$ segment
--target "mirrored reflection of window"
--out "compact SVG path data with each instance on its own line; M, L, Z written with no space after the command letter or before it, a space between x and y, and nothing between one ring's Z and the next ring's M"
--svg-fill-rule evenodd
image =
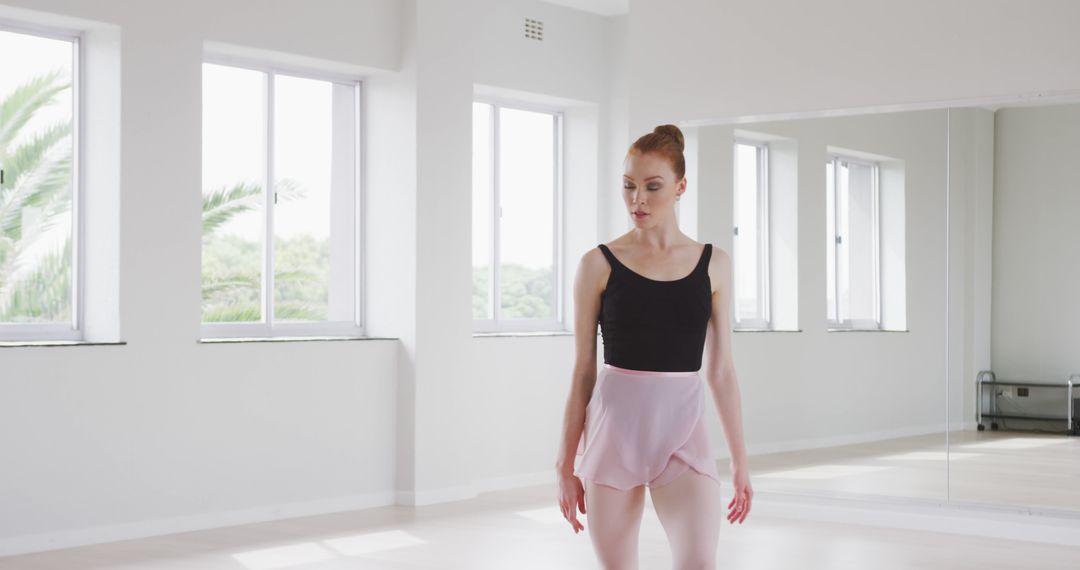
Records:
M734 169L734 222L733 259L735 266L735 319L737 327L766 329L770 327L769 263L769 219L768 146L762 143L740 141L735 144Z
M875 163L837 155L830 157L826 165L827 255L827 306L829 326L835 328L880 329L880 300L881 296L880 259L879 166Z
M479 331L512 330L552 330L560 326L557 215L561 174L561 114L555 111L507 106L492 102L476 102L473 106L473 306L474 328Z
M358 295L358 85L357 81L281 72L266 68L205 63L203 69L203 243L202 268L204 336L269 336L281 334L360 334Z
M41 35L0 28L0 171L0 340L80 339L78 260L76 179L78 86L75 72L79 39L58 34Z

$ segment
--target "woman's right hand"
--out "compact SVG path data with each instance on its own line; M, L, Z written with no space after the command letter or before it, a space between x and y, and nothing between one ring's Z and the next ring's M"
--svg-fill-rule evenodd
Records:
M584 530L584 526L577 519L578 508L582 514L586 513L584 488L581 480L570 471L558 471L559 493L559 504L563 515L571 525L576 533Z

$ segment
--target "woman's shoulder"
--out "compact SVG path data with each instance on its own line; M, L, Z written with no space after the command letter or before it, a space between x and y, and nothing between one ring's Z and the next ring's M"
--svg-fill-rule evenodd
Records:
M707 270L710 280L713 285L712 292L716 292L720 287L724 287L729 285L731 281L731 271L732 261L728 252L721 248L712 245L712 250L708 264Z
M577 272L580 279L600 285L606 281L610 267L605 255L600 248L599 245L590 248L583 252L579 260Z

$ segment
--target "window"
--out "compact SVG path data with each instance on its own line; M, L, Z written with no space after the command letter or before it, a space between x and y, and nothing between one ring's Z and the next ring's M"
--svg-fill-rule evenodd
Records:
M735 145L734 168L734 259L736 280L734 286L736 327L744 328L757 328L768 329L770 324L769 245L769 210L768 147L765 143L737 141Z
M833 328L880 329L880 313L881 283L880 274L879 167L877 163L833 154L826 165L827 200L827 306L829 326Z
M561 282L559 255L561 172L561 134L562 114L556 111L506 106L493 102L474 102L473 109L473 300L474 331L553 330L561 327Z
M357 80L281 71L270 67L245 66L212 62L203 65L203 103L202 316L204 337L361 334L359 211L359 84Z
M79 40L76 36L41 32L26 32L0 26L0 54L4 54L0 78L0 256L0 340L81 340L81 308L78 175L79 153L78 141L79 75Z

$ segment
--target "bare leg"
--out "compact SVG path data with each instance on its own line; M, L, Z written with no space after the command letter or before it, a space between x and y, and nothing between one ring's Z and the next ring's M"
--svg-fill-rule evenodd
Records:
M721 488L717 481L687 467L685 471L666 485L649 487L654 508L668 538L672 553L674 570L714 570L722 517Z
M584 480L586 511L586 529L589 534L599 562L604 570L638 570L638 543L640 528L644 507L644 486L638 486L628 490L622 490L596 483L590 480Z

